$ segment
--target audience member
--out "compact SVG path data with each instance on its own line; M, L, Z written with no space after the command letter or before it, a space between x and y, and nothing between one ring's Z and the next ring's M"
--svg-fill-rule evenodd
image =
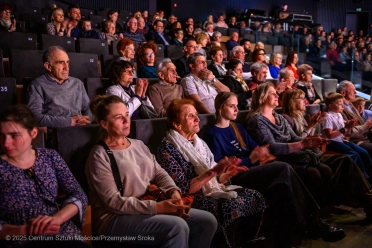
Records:
M85 169L92 196L91 200L92 208L92 230L95 235L103 235L111 237L137 237L140 232L141 237L152 237L151 244L161 247L168 246L183 248L192 247L209 247L217 226L217 221L210 213L185 206L181 199L181 192L167 172L160 167L147 147L141 141L127 138L130 132L130 121L129 112L125 104L118 96L98 96L89 104L101 128L101 141L90 152ZM157 202L153 200L140 200L146 192L150 184L156 184L164 193L168 200ZM148 239L125 239L119 244L144 246L150 243ZM111 161L115 161L118 175L113 174ZM116 177L118 177L120 184L116 184Z
M297 64L298 60L298 56L297 52L293 51L290 51L287 56L286 61L286 62L285 66L291 70L293 71L294 75L295 78L298 79L300 78L298 74L297 73L297 68L298 70Z
M215 112L214 105L214 99L218 92L225 91L229 91L229 88L220 82L207 67L206 58L200 53L194 53L189 55L187 59L187 63L190 68L190 74L182 79L181 84L187 97L195 101L195 105L199 113L211 113Z
M263 33L266 33L271 35L273 31L272 30L272 26L271 22L268 22L264 24L262 30Z
M332 69L342 72L344 67L342 63L341 63L338 55L337 46L335 42L333 41L329 44L329 48L326 52L326 60L329 61L330 65L331 65Z
M194 21L193 18L189 17L188 17L185 24L188 25L194 25Z
M0 155L0 182L1 186L0 199L1 216L0 221L2 227L0 247L52 247L92 247L85 243L81 231L84 224L85 213L88 202L87 197L64 161L55 150L40 148L32 148L31 141L36 138L38 131L38 122L30 110L23 105L15 105L9 107L0 114L1 147L4 153ZM33 237L28 239L16 240L7 238L16 236ZM62 193L64 196L63 201L59 201Z
M148 23L149 21L148 11L147 10L143 10L141 14L142 16L142 18L144 18L145 23Z
M70 61L66 52L62 47L56 46L50 46L43 54L43 62L47 72L43 75L33 80L28 89L28 106L34 114L39 125L51 128L74 126L78 126L90 124L92 117L89 107L89 99L82 83L79 79L69 76L69 65Z
M248 170L247 167L239 166L241 160L233 156L229 158L225 157L216 163L210 150L205 142L199 138L197 134L200 131L198 114L193 102L189 99L173 100L168 108L167 125L168 132L157 151L156 156L158 162L169 174L183 193L190 193L194 195L193 207L210 212L219 220L219 227L215 237L220 237L218 244L219 246L223 242L234 247L239 247L255 237L261 219L261 215L265 207L265 201L262 195L258 191L231 185L228 181L232 176ZM239 192L234 190L238 188ZM238 213L236 216L232 213Z
M285 92L292 89L296 89L297 88L294 84L295 82L295 78L292 70L291 70L286 67L285 67L279 71L278 83L275 87L277 92L279 96L278 103L279 101L279 107L282 107L282 103L283 97ZM286 84L282 92L279 92L278 90L278 86L282 83Z
M162 45L167 46L171 43L167 35L164 34L164 24L162 21L158 20L157 19L154 23L154 30L151 30L149 33L149 40L153 40L156 44L164 44Z
M193 25L191 24L186 24L185 29L185 33L184 38L185 40L190 39L194 39L193 33L194 29Z
M79 36L80 37L81 32L83 31L79 24L81 17L80 7L76 5L70 5L68 9L68 15L69 19L65 19L63 25L65 28L66 36L70 37L74 37L76 40Z
M358 112L362 118L365 123L367 120L372 118L372 111L368 109L365 109L366 100L364 98L360 97L356 97L352 102L353 106L358 110Z
M219 14L218 16L218 20L216 24L216 27L219 27L228 29L228 25L226 24L224 20L225 20L224 14Z
M279 71L284 67L282 64L282 54L280 53L276 52L271 55L270 60L269 70L272 78L277 79L279 76Z
M148 85L147 79L137 79L136 84L133 84L133 65L128 61L116 61L111 65L110 77L112 85L106 89L106 93L109 95L114 95L120 97L121 100L126 103L129 113L129 117L133 120L140 119L142 118L140 108L142 104L147 106L153 108L153 106L151 102L146 95L146 92Z
M83 30L80 34L80 37L78 38L87 38L100 39L102 38L100 34L96 31L92 29L91 25L91 21L86 19L85 19L81 21L82 29Z
M268 71L269 73L269 69L268 67L265 63L261 62L255 62L257 63L253 63L250 68L251 72L251 77L249 80L248 86L250 90L254 90L258 87L257 86L266 82Z
M114 22L110 20L106 20L104 23L104 30L106 30L102 33L103 39L106 39L108 43L108 45L111 45L112 41L116 41L121 39L123 38L123 34L121 33L117 34L116 31L115 23Z
M128 38L132 40L134 42L138 44L140 44L146 42L146 40L143 34L138 32L137 33L137 28L138 22L136 18L132 17L128 20L127 24L128 28L127 27L127 31L124 32L124 38Z
M207 33L203 32L196 34L195 38L197 45L198 48L197 48L196 52L203 54L206 58L209 57L209 51L207 47L208 44L210 40L209 39L209 35Z
M181 22L177 21L175 22L174 23L169 26L171 27L167 30L167 34L170 36L173 35L174 31L177 29L182 29L182 25Z
M170 30L173 23L177 22L177 17L173 14L171 14L168 19L168 24L165 29L166 29ZM182 29L182 24L181 27Z
M246 39L242 39L240 42L240 46L242 46L244 48L245 54L244 62L252 62L252 55L251 48L251 44L250 40Z
M297 88L301 90L305 93L306 103L307 104L318 104L322 101L319 95L312 84L312 75L313 69L310 65L306 64L303 64L298 67L297 72L300 78L296 85Z
M117 51L120 57L119 56L118 60L127 61L132 62L130 61L134 60L135 52L134 43L131 39L127 38L124 38L120 40L117 45ZM137 73L134 67L132 65L133 69L133 77L136 78L137 78Z
M46 25L46 28L47 34L52 35L64 36L65 28L66 28L64 25L64 13L62 9L57 7L53 9L51 17L51 22Z
M197 48L196 41L193 39L188 39L184 44L184 56L180 58L175 61L175 65L177 69L177 74L182 78L183 78L190 73L190 68L187 62L187 58L192 54L196 52Z
M216 24L213 20L213 15L208 15L206 20L203 24L202 28L205 30L208 24L211 23L212 23L215 28L216 26Z
M236 17L235 16L231 16L229 20L229 22L228 27L231 28L239 28L239 27L236 21Z
M112 21L115 26L115 33L117 33L118 34L123 32L123 27L117 22L118 18L118 11L114 9L112 9L108 11L107 16L107 20L108 20Z
M212 23L208 23L205 28L205 32L211 37L209 38L212 38L214 31L214 24Z
M215 47L210 50L210 55L212 60L210 64L207 66L208 70L212 71L213 75L218 78L221 78L226 75L227 70L226 69L224 64L222 63L223 59L223 51L221 47Z
M148 34L148 30L146 26L146 24L144 20L144 18L140 17L138 18L137 19L137 32L143 34L143 35L147 35Z
M235 46L232 50L232 54L231 59L237 59L241 61L243 68L242 66L243 73L242 75L244 80L246 80L250 78L251 76L250 69L250 65L244 61L246 55L243 47L238 45L239 46Z
M171 41L173 45L182 46L183 48L184 41L183 43L184 37L184 31L180 28L176 28L173 32L173 37L172 41Z
M158 113L159 117L166 117L167 115L166 111L172 100L177 99L182 99L184 96L184 92L182 86L176 84L178 75L177 74L175 66L169 58L165 58L157 63L156 67L157 75L160 80L158 83L149 86L148 96L153 105L156 112Z
M238 40L239 38L239 34L237 32L233 32L230 36L230 39L226 42L226 46L227 50L232 50L235 46L239 46Z
M12 32L16 31L17 27L16 19L15 18L11 18L11 15L13 11L13 9L11 5L6 3L4 3L0 5L0 31L5 31Z
M218 31L214 31L212 37L212 39L210 40L220 42L222 41L222 34Z
M230 92L232 92L236 94L238 100L238 104L237 107L241 110L246 110L250 108L251 99L252 97L252 93L249 88L248 86L242 77L242 63L237 59L231 59L226 66L228 70L223 80L223 84L227 86L230 90Z
M141 78L156 78L157 76L155 65L155 60L157 53L157 48L156 44L152 41L149 41L149 42L141 44L137 49L138 72L138 77Z

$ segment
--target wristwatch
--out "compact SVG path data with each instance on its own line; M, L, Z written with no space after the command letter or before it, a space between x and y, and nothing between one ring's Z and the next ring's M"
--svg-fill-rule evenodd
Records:
M214 77L211 81L212 85L213 84L217 81L216 77Z
M345 128L342 128L338 130L343 134L345 134L346 130L345 132Z

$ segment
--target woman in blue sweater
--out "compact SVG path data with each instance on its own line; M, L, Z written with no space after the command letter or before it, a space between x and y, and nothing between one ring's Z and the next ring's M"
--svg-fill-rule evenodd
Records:
M231 178L232 183L257 190L264 195L270 207L269 212L273 225L273 240L275 240L273 247L290 247L293 236L295 232L304 231L304 225L308 232L313 232L324 239L324 241L335 241L343 238L345 234L342 229L338 229L331 226L326 223L318 217L319 207L305 186L289 164L281 162L269 162L276 158L268 152L267 146L258 146L240 124L232 122L237 118L238 110L238 102L237 97L234 93L228 92L220 92L215 99L215 106L217 119L215 125L209 128L206 132L204 139L208 145L214 156L215 161L218 161L225 156L235 156L242 160L241 166L246 166L250 169Z

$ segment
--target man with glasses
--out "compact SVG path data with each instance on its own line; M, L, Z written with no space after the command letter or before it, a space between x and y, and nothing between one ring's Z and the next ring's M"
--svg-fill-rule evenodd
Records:
M175 61L175 67L176 65L178 75L182 78L183 78L190 73L190 68L188 64L187 63L187 59L191 54L195 53L198 48L195 40L193 39L189 39L184 42L184 56L180 58Z
M8 4L5 3L0 5L0 31L5 31L12 32L16 31L16 20L11 18L11 14L13 10L13 8Z
M154 24L154 30L150 31L149 34L149 40L153 40L156 44L163 44L164 46L168 46L170 43L169 37L164 33L164 23L160 20L156 20ZM165 50L166 52L166 49Z
M124 32L124 37L127 38L131 39L132 41L138 44L140 44L146 42L146 40L143 34L138 32L137 33L138 22L136 18L132 17L132 19L131 17L127 23L127 27L128 25L127 31Z
M94 120L89 108L89 99L82 83L79 79L69 76L69 65L70 61L66 52L62 47L56 46L51 46L43 54L44 67L48 70L45 74L33 80L28 89L28 106L34 114L38 122L39 126L45 126L49 128L65 127L70 126L78 126L90 124L90 120Z

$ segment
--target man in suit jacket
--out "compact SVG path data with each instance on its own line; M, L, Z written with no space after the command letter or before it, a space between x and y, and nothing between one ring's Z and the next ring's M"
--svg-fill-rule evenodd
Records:
M188 39L185 44L184 42L184 48L185 54L184 56L180 58L175 61L176 71L177 69L177 74L182 78L183 78L190 73L190 69L188 64L187 63L187 59L191 54L195 53L197 49L197 45L195 40L193 39Z
M162 45L167 46L171 43L168 36L164 34L164 23L160 20L156 20L154 24L154 30L150 31L149 34L149 40L153 40L156 44L164 44Z

